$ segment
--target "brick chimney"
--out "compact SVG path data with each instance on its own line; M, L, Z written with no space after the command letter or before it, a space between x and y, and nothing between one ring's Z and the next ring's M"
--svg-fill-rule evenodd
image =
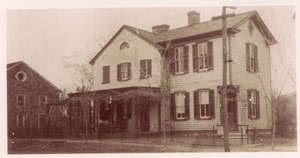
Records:
M170 26L166 24L161 24L163 25L157 25L152 27L152 32L155 33L160 33L168 31Z
M199 24L200 22L200 13L195 11L190 11L187 13L188 17L188 26L192 26L196 24Z

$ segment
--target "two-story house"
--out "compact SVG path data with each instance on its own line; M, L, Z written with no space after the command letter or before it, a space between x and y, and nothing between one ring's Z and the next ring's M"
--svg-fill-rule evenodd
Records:
M118 31L96 56L90 62L94 72L94 85L92 93L95 99L90 101L90 106L99 108L95 111L91 123L96 124L107 121L111 126L111 132L113 132L113 125L120 120L126 120L123 127L128 132L134 132L136 124L133 114L137 106L132 106L131 102L124 102L113 94L123 94L133 89L145 88L159 90L166 81L164 71L167 68L170 75L167 81L170 94L168 113L170 113L172 131L208 131L223 124L221 99L220 94L222 83L223 70L222 21L221 17L213 17L210 21L200 22L200 13L193 11L187 13L188 25L170 30L166 24L154 26L152 32L124 25ZM270 46L277 43L275 39L256 11L237 14L228 14L226 19L227 23L228 59L228 108L229 129L233 131L238 130L240 126L246 126L260 130L271 129L271 106L266 97L271 95L271 63ZM169 120L163 119L162 101L158 103L152 103L148 106L143 106L141 125L142 132L160 132L164 122ZM95 101L105 95L106 101ZM75 93L70 95L80 97L79 93ZM168 66L162 64L165 58Z
M28 65L22 61L7 64L7 95L8 133L8 137L36 137L38 136L43 137L47 135L48 127L48 113L50 105L55 104L59 101L59 98L61 90L51 83Z

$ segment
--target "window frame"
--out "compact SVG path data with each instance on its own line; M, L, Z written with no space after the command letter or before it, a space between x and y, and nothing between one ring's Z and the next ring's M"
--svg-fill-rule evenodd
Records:
M248 107L248 118L251 119L259 119L260 117L260 108L259 91L258 91L255 89L248 89L247 91Z
M256 45L253 43L248 42L247 44L246 42L246 68L248 72L253 73L257 73L258 71L258 49L257 45Z
M208 120L215 119L215 90L213 89L208 88L204 88L202 89L198 89L194 91L194 119L199 120ZM201 92L204 92L207 91L208 95L207 94L208 100L208 104L201 104ZM202 108L200 107L204 107L205 111L204 111L206 115L204 116L200 113L202 113Z
M128 43L127 42L123 42L120 46L120 50L128 49L130 47Z
M209 66L208 65L208 42L204 42L202 43L198 43L197 46L198 47L197 58L198 65L196 66L198 66L197 69L199 71L207 71ZM203 64L203 68L201 68L201 63L200 65L201 61ZM204 62L206 65L206 67L204 67ZM203 46L206 46L206 49L204 49L205 47ZM201 45L201 49L200 51L200 47ZM203 57L200 56L202 55ZM202 61L201 59L202 57Z
M102 80L102 84L110 83L110 67L108 64L107 66L103 66L102 69L102 76L103 74Z
M183 91L176 91L178 92L174 92L175 98L175 108L176 112L175 117L176 120L184 120L186 119L186 115L185 106L186 105L185 100L185 96L186 98L185 93L187 92ZM182 105L178 105L177 102L177 96L180 95L182 96L180 97ZM180 111L184 111L180 113L178 113L179 109Z
M41 97L45 97L45 103L44 101L45 106L44 104L45 108L48 103L48 96L46 95L39 95L39 107L42 108L42 106Z
M27 79L27 74L23 71L18 71L15 76L15 77L18 81L25 82ZM23 76L23 77L21 80L19 77L20 74L24 75Z
M17 104L15 105L18 107L25 107L26 103L26 95L24 94L17 94L16 99ZM23 105L20 105L19 102L19 97L22 96L23 98Z
M200 107L199 106L199 110L200 114L199 115L200 119L209 119L210 117L210 105L209 101L210 102L209 98L210 100L209 95L209 89L202 89L198 91L199 103L198 103ZM201 93L205 93L203 92L207 93L207 98L206 98L208 101L208 103L207 104L203 104L201 103L202 99L201 101L202 96L201 98ZM204 107L204 111L202 113L202 107ZM201 114L204 113L204 116Z
M180 47L176 47L175 50L174 58L175 66L175 74L181 74L185 73L184 68L184 47L182 46ZM180 67L180 71L179 69Z
M125 62L127 63L122 63L117 65L117 75L118 81L127 81L131 79L131 63L129 62ZM127 77L125 79L124 76L126 73ZM123 67L126 66L126 68Z
M16 117L16 126L17 128L24 127L25 127L26 117L24 114L17 114ZM22 122L21 126L19 126L20 118L21 115L22 117Z
M213 41L207 40L205 41L200 41L192 45L193 61L193 71L196 72L203 72L210 71L214 69L214 63L213 54L214 56L213 49ZM202 66L203 64L202 68L200 63L203 63ZM204 68L204 64L205 62L206 66Z
M152 62L151 64L152 60L150 59L142 59L144 60L140 60L140 79L146 79L151 77L152 75Z

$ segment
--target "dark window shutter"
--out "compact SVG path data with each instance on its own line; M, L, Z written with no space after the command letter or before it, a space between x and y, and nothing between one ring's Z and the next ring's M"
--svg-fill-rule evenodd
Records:
M194 91L194 119L200 119L200 114L199 99L199 91Z
M254 45L254 51L255 63L255 67L254 71L257 72L258 72L258 67L259 69L258 64L258 49L256 45Z
M188 66L189 68L189 59L188 61L189 57L189 47L188 46L184 46L184 72L188 72L189 70Z
M210 119L214 119L215 117L215 103L214 90L209 90L209 105L210 109L209 107L210 113Z
M120 69L121 65L122 64L118 64L117 67L117 80L120 81L121 79L121 67Z
M106 74L107 78L107 82L110 82L110 68L111 67L107 66L107 76Z
M103 83L109 83L109 75L110 77L109 70L109 66L104 66L103 69Z
M152 74L152 63L151 59L149 60L148 61L148 74L149 72L148 76L150 77Z
M145 60L140 60L140 78L144 78L145 76Z
M252 119L252 111L251 108L252 110L251 103L250 99L251 97L251 90L247 90L247 96L248 110L248 118L251 119Z
M172 47L169 53L169 63L167 64L170 64L169 69L170 67L170 72L171 74L175 74L175 49L173 48Z
M127 64L128 68L128 80L132 79L131 78L131 63L127 63L128 65Z
M185 120L189 120L190 118L190 103L189 92L185 92Z
M176 113L175 98L175 94L173 93L171 94L170 95L170 112L171 118L172 120L176 120Z
M260 117L260 102L259 91L256 91L256 118L259 119Z
M208 43L208 68L209 70L213 69L213 43L214 42L210 41Z
M199 45L196 44L192 45L193 57L193 71L196 72L198 71L198 46Z
M250 44L248 43L246 43L246 69L249 73L250 71Z

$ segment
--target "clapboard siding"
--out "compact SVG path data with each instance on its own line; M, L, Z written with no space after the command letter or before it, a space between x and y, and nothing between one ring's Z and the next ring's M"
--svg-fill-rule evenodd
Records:
M189 73L182 75L172 75L171 80L171 92L180 91L184 91L189 92L190 110L190 120L182 121L172 121L173 130L178 131L183 130L181 131L190 130L212 130L214 124L215 125L220 124L220 114L219 97L217 93L217 86L223 85L222 84L222 39L220 36L219 38L211 39L213 43L213 70L200 72L193 72L193 65L192 60L193 62L192 48L193 42L184 45L189 46ZM194 119L194 99L193 92L199 89L207 89L205 88L214 89L215 97L215 118L210 120L198 120Z
M232 74L233 84L240 85L240 91L238 95L239 100L238 105L238 112L239 116L238 121L239 124L248 124L252 127L259 128L263 129L270 128L271 124L271 107L266 98L271 96L271 78L270 55L270 49L268 45L266 45L264 38L253 23L253 31L251 36L248 29L249 21L240 26L241 32L235 35L237 36L231 38L232 46L232 58L234 62L232 64ZM259 91L260 95L260 119L254 120L248 119L247 98L247 93L246 95L248 89L255 89ZM259 73L250 73L246 71L246 51L245 44L248 42L254 43L258 48L258 55Z
M233 62L231 63L232 75L232 84L239 85L240 89L237 99L238 99L237 109L238 111L238 124L247 125L251 128L266 129L271 127L271 104L267 101L266 96L270 97L271 93L271 78L270 55L270 50L264 39L264 38L255 25L254 25L251 37L248 28L248 21L240 27L241 31L234 36L230 36L231 46L231 54ZM214 46L213 51L214 66L213 70L204 72L193 72L192 61L193 61L192 50L192 43L184 44L189 47L189 73L182 75L175 75L171 77L171 92L180 91L185 91L190 93L190 120L182 121L173 121L172 123L174 131L185 130L211 130L214 125L221 125L220 112L220 103L219 96L217 93L217 86L222 85L223 64L222 59L222 38L216 38L211 40ZM215 118L211 120L194 120L194 105L193 92L194 90L206 88L214 89L215 95ZM247 93L246 95L247 89L257 89L260 93L260 119L256 120L248 119ZM246 71L246 58L245 43L250 42L256 44L258 48L258 53L259 73L250 73Z
M105 50L101 55L95 62L93 66L94 78L94 85L93 90L103 90L108 89L128 87L135 86L139 86L160 87L160 54L156 48L128 30L124 29ZM131 79L127 81L117 81L117 64L125 63L130 61L131 65ZM152 63L152 76L148 79L140 79L140 60L144 59L151 59ZM110 66L110 82L103 84L103 75L103 66ZM127 49L120 50L120 47L123 42L127 42L129 44L129 48Z

